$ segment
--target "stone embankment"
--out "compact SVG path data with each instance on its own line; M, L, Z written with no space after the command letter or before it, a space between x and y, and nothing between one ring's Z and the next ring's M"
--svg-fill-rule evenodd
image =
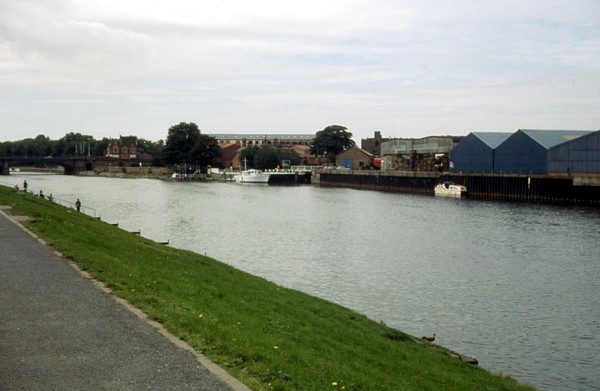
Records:
M139 178L162 179L170 179L173 172L172 168L162 167L125 167L111 166L109 167L104 167L91 171L85 171L80 173L81 176L95 176L117 178Z

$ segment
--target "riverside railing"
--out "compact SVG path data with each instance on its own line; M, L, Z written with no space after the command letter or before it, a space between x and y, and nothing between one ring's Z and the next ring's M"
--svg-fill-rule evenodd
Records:
M61 205L72 209L76 209L76 201L73 201L61 199L54 197L51 195L47 197L45 197L49 200L56 203ZM80 208L80 212L84 213L95 218L99 218L99 216L97 216L96 210L93 208L87 207L81 204Z

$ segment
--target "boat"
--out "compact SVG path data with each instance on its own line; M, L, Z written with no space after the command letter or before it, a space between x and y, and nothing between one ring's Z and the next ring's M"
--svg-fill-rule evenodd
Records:
M268 183L271 173L266 173L261 170L253 169L250 169L242 171L238 175L234 175L234 181L237 183Z
M435 186L434 191L434 195L460 197L466 195L468 189L464 186L455 184L449 181L444 182L439 184Z

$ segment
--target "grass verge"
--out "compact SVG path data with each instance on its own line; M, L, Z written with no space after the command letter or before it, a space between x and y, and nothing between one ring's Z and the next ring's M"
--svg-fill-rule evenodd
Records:
M12 214L31 216L26 226L44 240L121 296L162 324L169 330L255 390L532 390L510 378L494 375L485 370L451 358L399 331L373 321L351 310L297 291L285 288L198 254L161 245L46 200L16 192L8 187L0 186L0 205L10 205Z

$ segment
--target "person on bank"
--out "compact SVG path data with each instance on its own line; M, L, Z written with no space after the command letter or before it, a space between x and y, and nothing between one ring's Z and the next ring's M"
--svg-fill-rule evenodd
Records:
M23 187L25 192L27 192L27 189L28 185L26 180L24 180Z
M76 209L79 213L81 207L81 203L79 199L78 198L75 204L76 208Z

